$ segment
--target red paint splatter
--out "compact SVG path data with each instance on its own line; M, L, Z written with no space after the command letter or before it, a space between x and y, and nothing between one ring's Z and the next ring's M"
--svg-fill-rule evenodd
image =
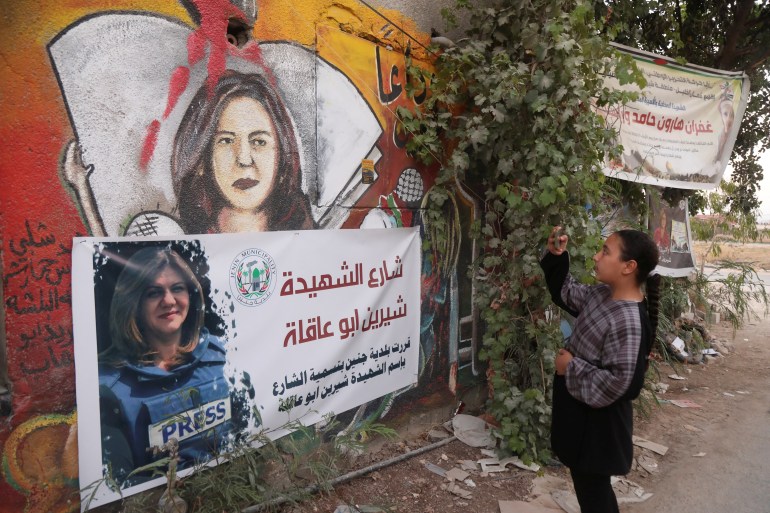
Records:
M190 72L189 68L181 66L174 70L171 77L170 82L167 105L163 115L164 120L167 118L175 106L179 98L186 88L189 82Z
M268 79L273 87L277 87L276 79L272 71L264 62L261 47L254 41L249 41L240 51L240 55L247 60L260 66L264 71Z
M261 67L270 81L275 86L276 82L271 70L265 65L261 50L256 42L250 41L241 49L229 43L227 39L227 29L229 20L234 19L246 23L247 19L244 13L227 0L192 0L201 16L200 27L190 34L187 41L188 64L190 68L206 56L206 48L209 48L206 83L208 94L212 95L216 86L226 69L227 55L237 56L254 63ZM189 68L181 66L174 70L169 82L169 90L166 109L163 115L164 121L170 114L178 100L189 84ZM148 127L144 141L140 163L140 168L145 171L154 152L161 123L156 118Z
M147 133L145 137L140 159L140 169L146 170L148 164L151 159L157 144L158 135L160 128L160 122L156 119L151 122L147 129Z
M201 60L205 55L205 51L206 41L202 34L196 31L189 35L187 42L188 63L192 66Z

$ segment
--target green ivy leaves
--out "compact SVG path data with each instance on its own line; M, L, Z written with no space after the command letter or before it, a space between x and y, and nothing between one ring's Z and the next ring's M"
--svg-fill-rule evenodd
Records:
M601 214L607 183L599 171L605 154L613 151L613 133L589 106L622 103L632 95L604 90L602 75L612 71L623 80L634 81L641 77L631 61L617 58L594 18L591 3L581 0L535 0L479 9L462 0L457 7L471 17L467 39L440 55L429 78L430 93L418 112L397 111L407 133L412 134L406 149L425 162L440 162L438 181L449 194L458 182L482 199L484 211L476 234L482 253L472 268L477 284L475 302L480 310L485 329L480 356L489 366L489 380L494 392L487 407L501 425L497 433L506 449L517 454L525 461L547 461L549 454L550 402L554 357L563 340L557 324L544 321L549 302L537 263L551 228L558 223L570 234L572 261L577 264L575 271L584 275L599 242L599 226L589 219ZM426 72L410 66L409 76ZM429 208L440 212L441 205L430 201Z

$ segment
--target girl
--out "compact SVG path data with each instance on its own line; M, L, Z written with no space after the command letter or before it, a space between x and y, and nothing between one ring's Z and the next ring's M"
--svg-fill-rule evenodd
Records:
M658 262L658 248L646 233L634 230L621 230L610 235L594 258L596 279L602 284L591 286L579 284L569 273L569 258L566 248L568 236L559 234L560 227L555 227L548 239L548 250L541 261L549 291L554 302L576 318L573 333L564 349L560 350L555 362L556 374L554 383L551 443L555 453L570 470L582 513L618 513L617 501L611 486L610 476L627 474L631 467L633 452L632 442L633 414L631 401L638 396L643 386L648 357L655 338L657 323L659 275L651 275ZM646 284L647 299L642 290L642 284Z

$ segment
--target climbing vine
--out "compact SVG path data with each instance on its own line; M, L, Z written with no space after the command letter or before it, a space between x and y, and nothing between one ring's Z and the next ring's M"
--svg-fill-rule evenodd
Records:
M432 74L410 64L408 74L418 93L425 82L430 83L430 94L418 111L398 110L405 133L410 134L408 150L427 163L441 163L436 189L432 190L426 217L439 228L445 220L441 207L456 186L472 191L483 205L483 214L473 233L483 250L471 269L477 282L475 298L485 327L480 358L488 363L488 377L492 392L488 408L499 423L497 433L506 448L528 461L545 461L549 458L550 392L555 352L563 340L556 323L548 322L545 313L549 302L538 263L548 234L555 224L564 226L572 241L570 249L575 274L584 277L600 239L600 226L595 220L617 194L599 170L606 155L615 156L614 133L590 107L625 103L632 95L603 88L602 75L613 72L623 83L644 81L630 59L613 52L608 43L609 36L595 20L591 4L581 0L533 0L526 2L504 2L500 7L473 7L468 0L459 0L456 7L470 17L470 28L465 39L439 56ZM426 244L440 243L443 236L440 228Z

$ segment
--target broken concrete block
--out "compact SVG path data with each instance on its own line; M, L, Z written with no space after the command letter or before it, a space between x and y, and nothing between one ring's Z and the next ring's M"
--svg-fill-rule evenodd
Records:
M456 467L449 470L445 472L445 477L451 481L462 481L469 477L469 473Z
M446 470L434 464L429 462L425 462L424 465L428 470L442 477L446 477Z
M558 490L551 493L551 496L556 503L561 507L564 512L569 513L580 513L580 506L574 493L564 490Z
M451 482L446 485L445 489L451 493L460 497L464 499L472 499L472 494L470 491L466 490L458 485L456 482Z
M662 445L645 439L634 435L632 439L633 439L633 444L640 447L648 449L662 456L666 454L668 450L668 447Z
M613 489L617 498L618 504L643 502L652 497L652 493L645 492L641 486L634 482L621 477L613 477L611 479Z
M495 443L489 426L483 419L469 415L459 414L452 418L453 431L455 436L464 443L472 447L493 447Z
M427 434L428 439L431 441L438 441L446 439L452 436L448 432L443 429L431 429Z
M459 460L458 463L460 464L460 468L467 471L473 471L478 470L478 466L475 461L469 460Z

